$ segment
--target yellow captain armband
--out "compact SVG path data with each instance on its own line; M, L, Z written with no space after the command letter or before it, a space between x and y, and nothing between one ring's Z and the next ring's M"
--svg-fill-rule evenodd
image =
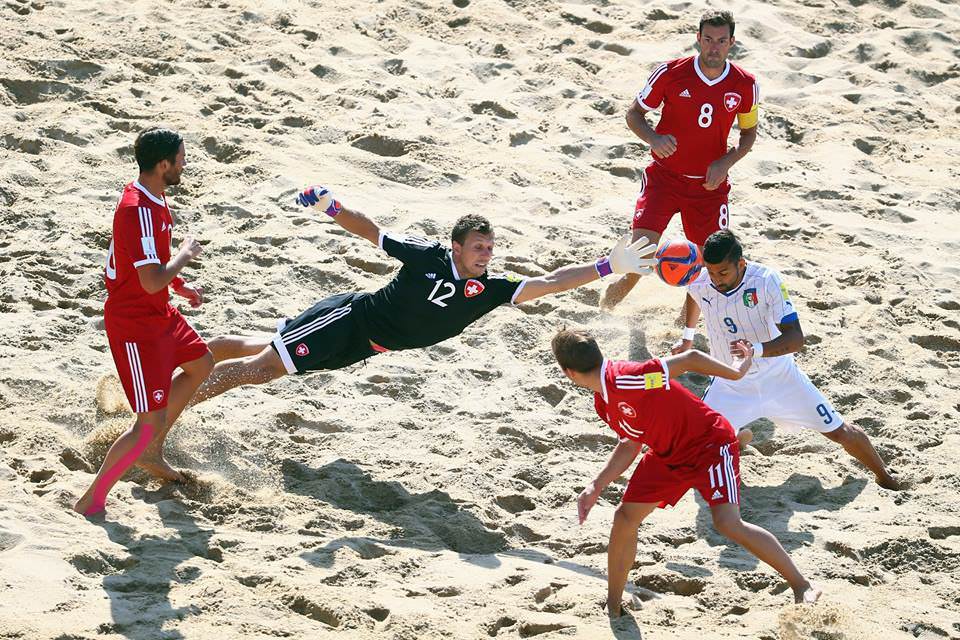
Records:
M753 128L758 125L758 106L754 105L750 112L743 114L738 114L737 119L738 125L741 130Z
M665 386L664 376L661 372L644 373L644 389L648 390L661 388Z

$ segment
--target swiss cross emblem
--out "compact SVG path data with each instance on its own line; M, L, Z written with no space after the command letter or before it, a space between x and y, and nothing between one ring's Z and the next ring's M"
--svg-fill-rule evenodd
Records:
M470 298L474 297L483 292L485 288L484 284L474 279L469 279L464 288L464 293L465 297Z
M164 397L164 391L162 390L155 390L153 393L153 397L156 403L161 403Z
M634 408L630 405L625 402L620 402L618 405L620 412L625 416L629 418L635 418L637 414Z
M306 357L309 353L309 349L305 343L300 343L295 350L296 355L300 357Z
M740 94L733 92L728 92L724 94L724 105L728 112L733 112L737 110L740 105L742 101Z

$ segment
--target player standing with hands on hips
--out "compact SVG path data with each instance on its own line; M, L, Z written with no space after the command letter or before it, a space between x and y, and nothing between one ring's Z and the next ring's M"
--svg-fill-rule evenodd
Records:
M188 284L177 274L202 251L198 241L187 235L176 255L171 257L172 218L164 193L166 187L179 184L185 164L185 151L182 137L172 130L153 127L139 133L133 148L140 171L139 178L125 187L114 214L112 239L104 272L108 295L104 311L105 330L121 383L136 418L135 423L113 443L90 487L72 508L87 517L104 511L106 494L130 467L137 464L150 474L167 480L181 480L181 476L163 457L163 442L176 416L167 421L167 402L182 408L214 367L214 359L203 340L169 301L168 286L195 307L203 303L203 289Z
M754 364L744 378L735 381L715 378L704 393L703 401L728 419L737 431L741 447L750 442L753 434L744 426L762 417L789 429L807 429L819 432L829 439L842 445L847 452L873 472L879 485L887 489L898 490L901 484L890 473L861 427L848 424L796 364L792 355L803 347L804 335L787 289L776 271L763 265L744 260L742 244L730 230L713 233L705 242L703 255L705 268L688 287L684 336L671 350L676 354L690 350L701 310L713 357L730 364L746 344L754 350Z
M632 224L633 239L646 238L649 243L656 244L675 213L680 211L685 237L701 247L708 235L730 225L728 172L753 146L757 133L759 90L754 76L726 60L734 43L735 22L729 11L711 11L701 17L697 37L700 55L665 62L655 69L627 112L627 124L636 135L649 144L654 159L643 172ZM628 274L608 286L601 300L601 308L612 309L627 295L640 277L634 274ZM734 119L738 122L740 133L738 146L728 150L727 141ZM655 130L646 120L646 113L662 106L661 116Z

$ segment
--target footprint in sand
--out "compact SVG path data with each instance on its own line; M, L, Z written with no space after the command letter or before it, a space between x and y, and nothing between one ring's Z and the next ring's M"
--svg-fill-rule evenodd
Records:
M0 84L18 105L31 105L48 101L61 100L67 103L75 102L82 98L86 95L84 91L68 83L48 80L35 80L4 78L0 78Z
M377 134L370 135L362 135L352 140L350 144L354 147L380 156L391 157L398 157L406 155L415 143Z
M288 595L283 598L284 604L294 612L327 625L334 628L339 627L343 622L341 616L331 608L322 604L316 602L302 595Z
M363 613L369 616L378 622L383 622L388 618L390 614L390 610L382 607L371 607L373 608L363 609Z
M497 102L493 101L483 101L469 106L473 113L479 115L489 115L507 119L517 119L517 114L504 107Z
M494 501L498 506L511 513L517 513L525 511L533 510L537 507L532 500L523 495L516 494L495 497Z
M503 616L487 626L487 634L492 637L496 637L500 631L511 628L517 624L517 620L508 616Z
M604 34L612 33L614 27L604 22L582 17L566 12L562 12L561 16L564 20L573 25L582 27L595 33Z

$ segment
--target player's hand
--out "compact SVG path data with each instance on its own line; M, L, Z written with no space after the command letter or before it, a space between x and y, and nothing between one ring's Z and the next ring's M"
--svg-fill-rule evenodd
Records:
M179 253L185 256L188 261L193 259L200 255L202 251L202 247L198 241L191 236L187 235L184 239L181 244L179 249Z
M693 344L693 340L686 340L682 338L675 342L671 349L671 354L674 355L682 353L692 348Z
M750 341L743 339L730 342L730 352L733 357L733 367L737 369L742 377L748 372L751 366L754 353L753 345Z
M583 524L589 513L600 497L600 488L592 480L579 495L577 499L577 506L579 523Z
M704 189L712 191L718 188L727 178L730 167L725 158L719 158L711 163L708 168L703 185Z
M649 244L645 236L631 243L632 234L628 233L623 235L608 256L609 263L613 272L618 274L633 273L644 275L650 273L656 262L655 258L643 258L653 253L657 250L657 244Z
M674 136L668 134L666 135L655 135L650 143L650 147L653 154L659 158L667 158L677 151L677 143Z
M341 212L342 206L340 202L334 198L332 193L324 187L319 185L315 185L306 188L299 193L296 198L296 202L302 206L318 208L329 216L334 217Z
M199 286L184 283L183 285L174 289L174 292L178 295L186 299L192 308L200 307L204 300L203 295L203 288Z

